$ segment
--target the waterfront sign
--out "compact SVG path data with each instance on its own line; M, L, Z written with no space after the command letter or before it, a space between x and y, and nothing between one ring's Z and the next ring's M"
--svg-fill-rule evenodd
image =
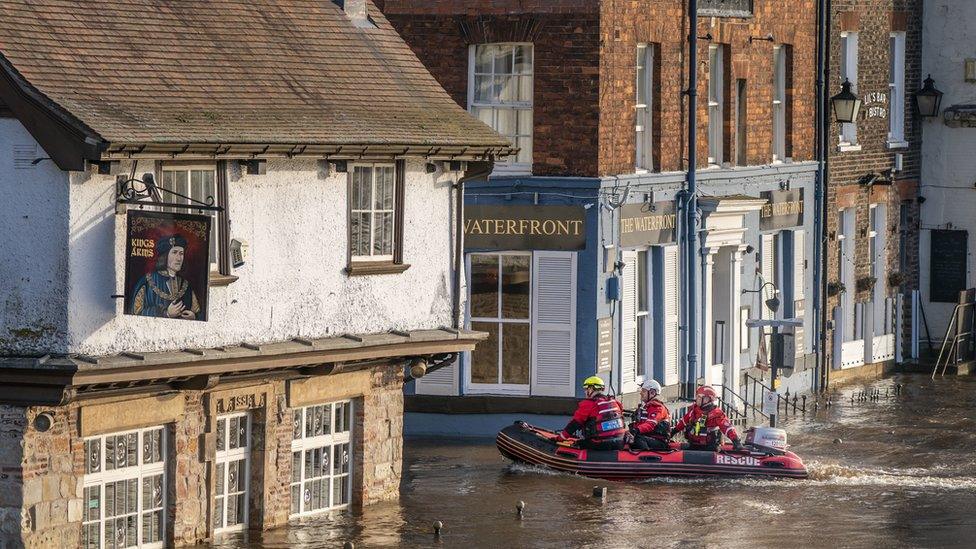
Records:
M628 247L667 244L676 242L676 218L673 202L665 202L624 204L620 209L620 247Z
M151 317L207 321L208 290L210 263L209 259L211 216L149 211L130 210L127 216L125 271L125 314Z
M761 193L761 197L769 202L762 207L760 214L760 230L781 229L803 226L804 201L803 189L775 191L766 191Z
M585 249L585 210L582 206L478 205L465 206L464 231L466 248L488 250L542 250L573 251Z

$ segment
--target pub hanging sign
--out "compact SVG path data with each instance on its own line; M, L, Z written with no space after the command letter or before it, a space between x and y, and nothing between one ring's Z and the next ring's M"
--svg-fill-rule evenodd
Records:
M206 321L207 315L210 262L209 258L211 222L211 216L164 212L129 210L127 217L125 272L125 314L161 318Z
M794 190L774 191L767 191L760 193L761 198L767 199L767 203L762 208L760 214L760 230L784 229L802 226L804 217L804 205L803 188Z
M620 209L620 247L628 247L667 244L676 242L676 216L673 202L667 201L665 202L624 204Z
M492 205L466 205L465 209L464 224L465 248L484 250L540 250L573 251L584 249L586 244L585 231L585 209L580 206Z

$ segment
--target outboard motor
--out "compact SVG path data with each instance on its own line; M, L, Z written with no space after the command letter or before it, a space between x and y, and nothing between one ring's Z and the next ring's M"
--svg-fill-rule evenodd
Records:
M760 450L767 451L776 454L781 454L785 452L787 448L787 436L786 431L781 429L768 427L754 427L747 430L746 435L746 445L752 446Z

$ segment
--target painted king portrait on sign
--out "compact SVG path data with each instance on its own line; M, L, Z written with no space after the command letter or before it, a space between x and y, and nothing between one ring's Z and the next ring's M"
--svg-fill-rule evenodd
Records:
M210 269L209 250L210 216L158 212L130 211L128 215L125 279L125 314L176 319L205 321L207 317L208 279Z

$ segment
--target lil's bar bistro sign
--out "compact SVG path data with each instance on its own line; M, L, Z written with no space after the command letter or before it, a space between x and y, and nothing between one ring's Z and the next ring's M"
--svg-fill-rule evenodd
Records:
M466 248L488 250L545 250L572 251L585 249L585 208L578 206L535 206L515 205L509 206L471 205L465 207L464 231Z

